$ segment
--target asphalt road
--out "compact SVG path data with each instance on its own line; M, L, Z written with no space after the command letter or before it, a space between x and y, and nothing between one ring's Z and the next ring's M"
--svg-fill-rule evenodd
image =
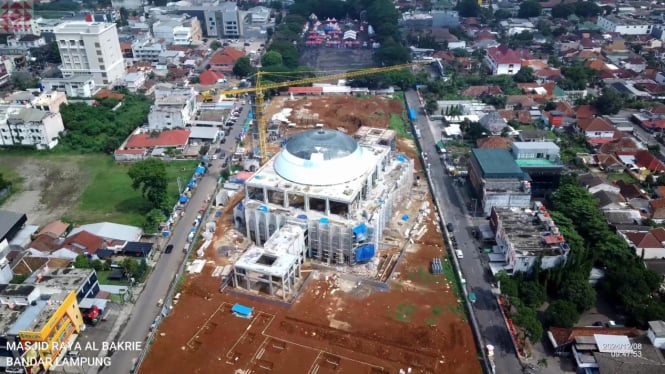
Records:
M523 371L511 341L510 333L501 315L498 304L492 290L487 271L480 257L481 253L470 231L473 226L473 221L466 209L465 203L459 191L453 183L453 178L446 174L442 160L438 157L435 144L440 138L440 133L435 126L430 126L429 122L421 110L416 110L418 118L414 123L420 128L421 136L420 143L424 152L429 155L428 160L430 164L430 174L433 181L433 189L442 205L442 213L446 222L453 223L455 236L460 250L464 252L464 258L459 259L462 273L466 281L468 291L475 293L477 300L473 305L480 329L480 334L483 338L482 346L492 344L495 348L495 357L496 373L519 373ZM410 108L420 108L421 106L416 92L410 89L405 96Z
M206 197L214 192L222 160L216 160L208 173L200 181L185 211L185 217L177 223L168 244L174 244L174 251L170 254L162 254L145 285L143 291L134 305L134 309L120 337L118 342L144 342L149 333L149 328L162 309L157 305L160 299L165 298L176 273L181 263L185 260L183 251L192 223L197 218L199 207L205 204ZM113 354L111 366L104 369L102 373L114 374L130 372L133 362L138 356L140 352L132 351L117 351ZM225 144L212 145L212 151L219 146L228 156L235 150L235 138L239 133L250 109L247 106L232 129Z

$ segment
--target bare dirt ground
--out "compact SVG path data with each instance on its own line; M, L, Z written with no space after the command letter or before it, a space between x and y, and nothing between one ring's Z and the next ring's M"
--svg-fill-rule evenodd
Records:
M0 160L6 167L11 168L14 173L18 174L21 184L19 192L14 194L3 204L2 209L11 211L27 213L28 224L42 225L61 218L71 206L75 205L87 183L88 178L79 167L77 162L59 162L55 159L39 158L32 157L28 159L18 156L3 156Z
M405 204L397 208L396 217L408 212L413 217L424 212L421 228L413 244L402 243L386 251L399 254L402 246L404 253L388 283L391 290L381 291L371 286L354 281L348 274L305 268L304 273L308 278L300 295L289 307L264 297L231 291L229 286L220 294L220 278L211 276L215 266L226 265L249 244L233 228L230 208L226 208L218 223L218 229L205 257L209 263L201 274L190 276L185 283L178 303L160 327L160 331L141 369L141 373L190 373L365 374L387 374L411 367L414 373L480 373L481 369L473 337L454 287L443 275L433 275L430 271L431 259L446 255L437 217L433 209L422 209L432 204L426 189L423 185L415 188ZM379 105L380 101L333 97L316 100L316 111L328 126L338 115L343 120L331 128L346 127L352 135L359 124L348 118L366 118L369 126L387 127L371 117L372 110L391 110L390 103ZM422 175L413 140L398 139L398 149L416 160L416 175ZM254 307L253 319L247 320L233 316L230 310L235 302ZM290 104L273 100L272 113ZM229 256L219 256L218 249L225 246L232 249Z

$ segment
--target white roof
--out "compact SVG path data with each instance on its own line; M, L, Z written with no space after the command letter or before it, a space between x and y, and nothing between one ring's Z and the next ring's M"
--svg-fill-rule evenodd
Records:
M190 133L190 139L211 139L211 140L216 138L219 132L218 128L212 127L208 127L194 126L189 128L191 132Z
M135 241L139 240L142 234L142 229L134 226L118 224L109 222L101 222L99 223L84 225L78 227L71 231L68 237L72 236L82 231L86 231L93 234L106 239L111 239L125 241Z
M594 334L594 336L599 352L606 353L633 353L632 344L627 336Z
M283 276L287 274L290 268L294 266L299 261L299 257L288 253L278 253L267 251L259 247L253 246L248 249L235 263L236 268L250 269L252 271L273 276ZM269 258L273 261L270 265L261 262L262 257Z

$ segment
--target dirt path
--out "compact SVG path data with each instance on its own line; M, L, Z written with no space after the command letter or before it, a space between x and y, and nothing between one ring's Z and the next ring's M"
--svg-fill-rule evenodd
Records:
M57 159L8 157L2 157L2 163L9 166L20 176L21 182L18 192L11 196L2 206L3 210L25 213L28 219L27 223L41 226L55 220L62 218L77 201L86 185L87 177L83 174L76 161L61 162Z

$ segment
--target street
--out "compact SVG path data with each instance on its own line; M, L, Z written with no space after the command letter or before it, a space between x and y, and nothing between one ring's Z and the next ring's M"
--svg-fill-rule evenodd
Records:
M475 312L480 330L480 334L484 340L481 344L484 348L488 343L495 347L494 362L496 366L496 373L522 373L522 367L517 357L511 340L510 333L503 319L497 302L492 290L487 271L480 257L481 252L470 232L474 224L459 190L453 183L453 177L446 174L442 159L438 157L435 143L441 139L439 127L430 123L422 111L417 92L409 89L405 94L409 107L417 111L417 118L413 123L420 129L421 135L420 142L423 151L429 154L430 172L434 193L442 204L442 213L446 222L454 223L454 235L461 250L464 254L464 258L458 260L469 291L475 293L477 300L472 306Z
M161 309L158 305L159 300L165 298L176 273L185 256L182 250L186 243L186 239L190 231L192 223L198 215L198 208L205 204L205 199L214 192L222 160L216 160L208 173L203 176L192 196L185 212L185 216L177 223L167 244L173 244L175 249L172 253L161 255L134 306L133 311L118 341L123 342L144 342L149 333L149 329ZM117 351L113 354L111 366L106 368L101 372L110 374L121 373L129 373L133 364L133 360L139 356L139 352L133 351ZM212 151L219 146L228 155L232 154L235 149L235 137L239 134L245 119L251 109L247 104L243 112L232 129L225 144L215 144L210 147Z

